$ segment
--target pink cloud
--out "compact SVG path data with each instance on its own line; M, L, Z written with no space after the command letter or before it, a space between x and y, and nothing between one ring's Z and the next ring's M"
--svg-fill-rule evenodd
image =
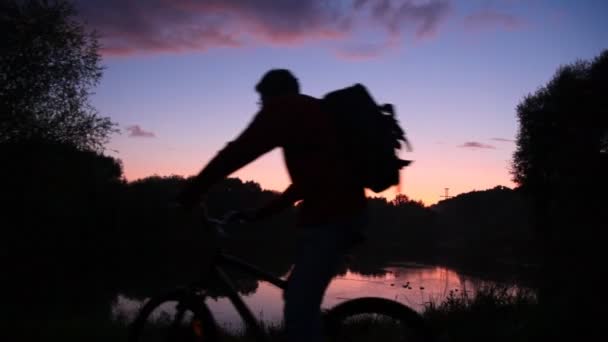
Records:
M354 45L365 45L365 40L355 34L359 31L371 27L382 32L384 41L400 39L411 31L417 39L434 36L451 8L448 0L429 0L422 2L414 0L358 0L336 1L314 0L307 1L295 0L204 0L149 0L144 2L135 0L75 0L77 8L83 19L100 33L104 55L118 55L196 52L223 47L234 48L255 44L291 45L322 41L343 42ZM367 51L360 54L372 54Z
M495 149L495 147L491 145L485 144L478 142L471 141L467 142L463 143L465 144L458 146L462 148L482 149Z
M484 9L473 13L465 17L464 22L465 28L472 30L482 30L487 29L502 28L510 30L514 30L519 29L525 26L525 21L517 16L510 14L488 9Z
M126 128L126 129L129 133L129 137L135 137L154 138L155 136L154 132L146 131L139 126L140 125L133 125Z
M512 143L516 141L512 139L500 138L492 138L491 140L502 142L510 142Z

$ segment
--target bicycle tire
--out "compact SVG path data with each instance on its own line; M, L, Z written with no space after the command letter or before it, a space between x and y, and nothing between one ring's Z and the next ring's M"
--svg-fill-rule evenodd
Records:
M151 298L143 305L129 327L129 334L128 338L129 342L171 341L214 342L218 341L218 331L216 323L208 308L204 302L203 298L186 290L177 290ZM175 312L165 315L170 317L170 324L166 327L153 322L154 317L151 317L154 311L169 303L176 303ZM145 333L147 328L159 330L163 328L168 328L168 332L158 331L159 335L165 336L151 335L149 336ZM181 323L184 319L189 321L186 327ZM187 311L191 313L186 315Z
M391 340L385 337L367 337L363 335L378 333L380 332L370 330L386 330L379 333L390 334L391 339L402 342L409 341L415 341L428 342L433 340L431 333L426 324L422 316L409 307L395 301L383 298L371 297L363 297L346 301L330 309L326 314L324 318L324 324L327 337L331 341L354 341L358 339L363 341L372 340ZM390 319L391 329L387 329L386 323L373 326L369 323L356 323L349 326L349 319L357 320L353 317L362 316L373 316L379 315Z

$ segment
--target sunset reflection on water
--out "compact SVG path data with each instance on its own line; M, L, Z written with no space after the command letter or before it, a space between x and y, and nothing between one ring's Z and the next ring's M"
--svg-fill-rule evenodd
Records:
M346 300L361 297L381 297L396 300L419 312L423 311L425 304L430 302L441 303L449 294L451 290L456 296L464 292L473 296L476 289L483 285L492 284L472 277L465 276L445 267L436 267L409 265L386 267L382 275L370 276L348 271L344 274L337 277L332 281L327 291L322 304L322 308L329 308ZM258 318L267 322L281 322L283 304L281 290L266 282L259 282L256 292L244 297L245 302ZM240 327L242 323L236 311L225 297L217 300L208 299L208 304L218 322L225 326ZM140 303L119 295L113 311L128 316L132 315Z

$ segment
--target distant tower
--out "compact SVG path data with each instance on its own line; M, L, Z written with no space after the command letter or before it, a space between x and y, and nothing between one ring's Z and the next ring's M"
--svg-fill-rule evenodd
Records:
M445 194L441 196L439 197L441 197L445 200L449 199L450 198L452 197L450 196L449 195L449 188L444 188L445 192Z

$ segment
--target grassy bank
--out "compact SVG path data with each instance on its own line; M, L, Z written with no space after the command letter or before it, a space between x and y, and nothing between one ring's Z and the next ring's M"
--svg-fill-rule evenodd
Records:
M450 292L449 296L441 303L428 303L423 315L439 341L526 341L532 339L535 333L534 328L537 315L537 301L533 293L516 289L512 287L499 287L495 286L480 289L473 298L466 293Z
M454 342L463 341L530 341L534 335L534 323L537 316L537 308L535 296L529 292L520 291L512 287L494 287L481 288L474 297L462 292L451 292L449 296L442 301L428 303L422 315L438 341ZM44 322L33 320L11 323L8 331L12 331L13 341L35 341L39 340L60 341L126 341L128 320L123 318L113 321L101 321L91 318L82 317L73 319L60 319ZM349 323L349 341L390 341L394 331L387 322L381 320L359 319ZM253 340L245 336L244 331L234 330L222 333L222 341L233 342L248 342ZM282 327L278 325L269 325L265 327L275 341L286 341Z

